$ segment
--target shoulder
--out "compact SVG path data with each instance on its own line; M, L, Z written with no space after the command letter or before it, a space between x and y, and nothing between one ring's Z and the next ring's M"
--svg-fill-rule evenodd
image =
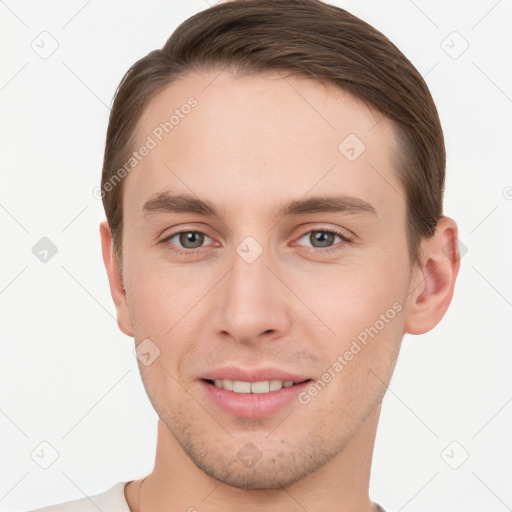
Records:
M76 500L58 504L37 509L29 512L98 512L98 508L103 512L130 512L124 493L124 489L128 481L124 482L119 482L107 490L101 493L84 497Z

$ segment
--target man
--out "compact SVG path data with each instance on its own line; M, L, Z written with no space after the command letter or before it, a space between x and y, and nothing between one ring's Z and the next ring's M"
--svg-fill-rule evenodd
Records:
M381 404L398 356L403 335L426 333L438 324L450 304L459 267L456 222L442 214L445 167L443 134L435 106L424 80L400 51L377 30L343 10L316 0L234 0L200 12L179 26L161 50L153 51L130 68L117 90L108 129L102 178L102 194L107 220L100 225L103 254L120 329L135 340L141 375L151 403L159 416L155 469L141 481L120 482L103 494L39 510L60 512L97 510L134 512L167 511L383 511L368 495L371 462Z

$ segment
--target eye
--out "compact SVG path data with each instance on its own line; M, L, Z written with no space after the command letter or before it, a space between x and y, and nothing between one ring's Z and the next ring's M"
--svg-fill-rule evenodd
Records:
M205 238L211 240L204 232L195 230L185 230L180 232L174 233L167 237L160 242L163 244L174 245L177 247L169 247L173 250L179 253L197 252L197 249L201 248L205 240ZM174 238L177 240L173 242Z
M165 238L160 242L171 250L180 254L191 254L198 253L207 239L213 241L206 233L198 230L184 230L172 234ZM298 241L305 239L310 243L309 247L315 252L325 253L334 250L341 249L340 242L336 243L336 237L342 242L341 246L349 244L353 241L345 234L334 230L320 229L308 231L301 236Z
M326 252L337 249L336 245L332 245L336 243L336 237L346 243L350 244L352 240L342 233L334 230L318 229L309 231L303 234L298 240L305 239L312 244L310 245L315 251Z

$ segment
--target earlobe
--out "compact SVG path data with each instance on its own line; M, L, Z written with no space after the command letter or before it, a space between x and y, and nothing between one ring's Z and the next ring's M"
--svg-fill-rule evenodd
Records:
M106 220L100 223L100 232L102 248L102 254L109 281L111 293L116 308L118 325L121 331L128 336L133 337L133 331L126 299L126 294L123 282L123 278L113 251L112 238L110 227Z
M416 268L413 272L407 298L406 320L404 329L404 333L415 334L422 334L431 330L440 322L447 310L452 299L456 279L460 265L460 256L458 248L458 229L456 223L450 217L441 217L438 223L435 234L429 238L422 241L422 268Z

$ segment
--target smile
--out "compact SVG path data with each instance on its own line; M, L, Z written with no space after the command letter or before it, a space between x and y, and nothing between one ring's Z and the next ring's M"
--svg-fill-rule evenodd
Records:
M237 393L246 393L244 394L253 393L258 394L267 393L275 391L278 391L283 388L287 388L300 383L289 380L284 381L276 379L253 382L237 380L223 379L218 379L214 380L206 380L210 383L219 388L220 388Z
M250 418L260 418L269 416L287 406L298 406L297 396L309 386L311 379L296 382L289 380L284 381L276 379L252 381L248 381L225 379L202 379L198 381L208 401L221 411L231 416Z

